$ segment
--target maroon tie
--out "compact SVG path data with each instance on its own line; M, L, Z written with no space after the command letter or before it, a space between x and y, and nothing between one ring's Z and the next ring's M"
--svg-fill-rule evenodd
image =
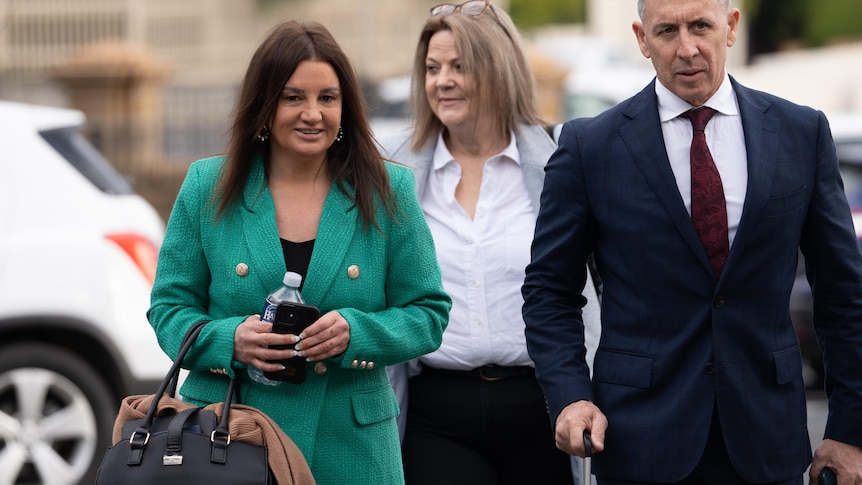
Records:
M728 227L725 198L721 179L707 145L704 131L707 123L715 113L713 109L705 107L686 112L679 116L690 119L693 129L693 136L690 152L691 182L691 218L717 278L721 273L729 251Z

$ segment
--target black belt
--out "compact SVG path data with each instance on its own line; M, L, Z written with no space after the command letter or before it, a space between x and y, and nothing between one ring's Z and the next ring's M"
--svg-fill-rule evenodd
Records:
M531 366L507 366L488 365L468 370L456 370L435 368L426 366L423 367L423 372L428 372L465 378L477 378L486 381L496 381L515 377L534 376L536 370Z

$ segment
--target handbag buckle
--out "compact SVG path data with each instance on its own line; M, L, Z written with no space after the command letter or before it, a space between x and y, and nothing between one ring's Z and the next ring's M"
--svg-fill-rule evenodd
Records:
M135 440L136 436L142 434L137 431L134 431L131 435L129 441L132 446L137 446L141 447L147 445L150 437L150 433L148 431L145 435L143 443L135 443Z
M211 442L215 443L216 435L218 430L213 430L211 434ZM229 445L231 441L230 434L222 434L222 436L224 436L226 440L226 445Z

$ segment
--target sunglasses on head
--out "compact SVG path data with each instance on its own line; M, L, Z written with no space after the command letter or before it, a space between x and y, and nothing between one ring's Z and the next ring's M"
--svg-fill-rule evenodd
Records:
M470 17L478 17L485 13L489 8L499 22L494 8L491 4L491 0L473 0L458 4L441 4L430 8L430 16L443 15L447 15L457 13Z
M486 11L490 10L493 15L496 22L504 32L509 39L514 43L514 40L508 30L500 20L495 9L490 0L472 0L459 4L441 4L431 8L429 13L432 17L440 15L449 15L459 13L462 15L473 18L483 15Z

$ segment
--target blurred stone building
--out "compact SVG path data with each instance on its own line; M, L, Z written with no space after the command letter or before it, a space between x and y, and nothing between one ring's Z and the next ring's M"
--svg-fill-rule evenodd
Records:
M89 119L84 133L166 218L185 170L192 160L222 151L239 83L254 49L270 28L286 19L315 20L327 26L347 52L365 86L372 116L398 114L399 106L389 106L377 87L382 81L409 74L416 38L430 8L443 0L0 0L0 99L82 109ZM531 47L528 51L538 80L543 113L548 121L562 121L565 71L547 53ZM590 18L606 19L623 10L633 19L636 0L591 0ZM507 9L509 0L494 0L495 7ZM607 29L597 22L593 33Z
M129 55L144 51L167 69L163 84L165 116L172 123L182 123L195 111L205 113L208 118L223 118L229 110L236 89L253 50L268 30L279 21L289 19L313 19L321 22L331 30L350 56L361 78L367 83L402 74L409 65L417 31L435 0L329 0L323 1L301 0L0 0L0 98L56 105L75 105L64 85L51 74L93 44L111 40L130 44ZM165 139L170 152L195 151L195 147L183 147L170 133Z
M271 27L285 19L310 19L319 21L330 29L347 52L364 83L371 85L385 78L404 74L409 68L418 30L436 0L188 0L0 0L0 99L77 108L88 114L86 134L123 174L132 178L139 191L152 200L166 217L179 183L176 179L195 158L223 151L228 122L242 75L257 44Z

